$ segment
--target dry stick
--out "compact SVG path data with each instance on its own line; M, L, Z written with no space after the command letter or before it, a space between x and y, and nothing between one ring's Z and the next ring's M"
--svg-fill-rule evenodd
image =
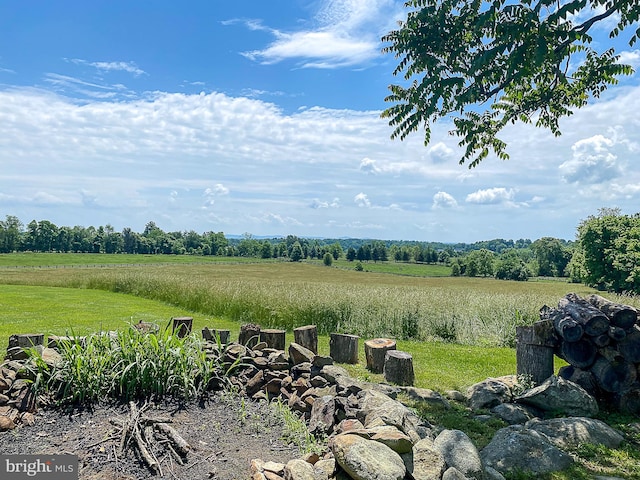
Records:
M143 458L149 467L156 473L161 473L160 466L148 450L143 439L141 434L138 428L134 428L134 437L137 443L138 448Z
M213 457L216 457L217 455L218 454L214 452L214 453L197 461L191 464L186 467L186 470L190 469L195 466L205 461L207 461Z
M177 431L172 427L164 423L155 424L156 429L158 430L168 437L176 447L176 450L182 455L186 455L189 451L191 447Z

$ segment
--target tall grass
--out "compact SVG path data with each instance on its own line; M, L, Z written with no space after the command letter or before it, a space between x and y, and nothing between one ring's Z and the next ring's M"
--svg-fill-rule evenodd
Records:
M3 282L57 285L125 293L160 301L191 311L208 315L225 317L238 322L255 322L265 327L290 329L307 324L316 324L321 335L333 332L351 333L366 337L388 336L396 338L423 340L441 340L471 345L496 346L514 346L516 326L534 323L539 317L539 310L544 304L555 305L562 296L572 290L583 295L594 291L583 286L559 282L512 282L489 279L449 278L417 278L344 270L301 264L281 264L139 267L72 271L50 270L44 275L28 278L28 272L14 272L3 278Z

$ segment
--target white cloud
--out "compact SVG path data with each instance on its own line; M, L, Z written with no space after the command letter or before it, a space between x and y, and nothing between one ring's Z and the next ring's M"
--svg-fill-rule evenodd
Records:
M512 188L508 189L503 187L492 188L479 190L467 195L465 202L479 204L496 204L509 203L513 201L515 194L515 190Z
M311 202L310 207L314 209L337 208L341 207L340 206L340 199L336 196L331 202L327 201L322 201L316 198Z
M380 170L376 165L376 161L366 157L361 161L359 169L364 172L366 173L375 174L379 172Z
M619 52L619 63L629 65L635 69L637 74L638 67L640 68L640 49L636 49L631 51L628 50Z
M617 161L619 157L610 151L617 144L614 140L599 134L591 137L579 140L572 145L572 159L561 164L559 168L565 181L569 183L574 183L591 184L603 182L618 177L623 174L622 170Z
M371 206L371 202L366 194L361 192L362 193L358 193L354 198L354 201L358 207L367 207L367 208Z
M457 208L458 204L454 197L447 192L439 191L434 195L433 200L432 209L440 209Z
M135 62L115 61L110 62L102 61L92 62L85 60L75 58L77 59L68 59L69 62L80 65L86 65L91 66L102 72L122 71L134 74L136 77L147 73L138 67Z
M333 68L364 63L380 56L380 36L389 30L394 20L400 18L401 10L392 0L371 0L364 2L360 0L330 0L324 4L317 14L315 19L318 25L310 29L293 32L285 32L265 27L258 21L253 20L245 23L247 27L253 30L268 31L277 38L264 49L242 52L247 58L267 64L275 63L288 59L298 59L303 68Z
M442 142L436 142L433 146L429 147L428 152L431 159L436 163L442 163L454 161L456 156L455 151Z

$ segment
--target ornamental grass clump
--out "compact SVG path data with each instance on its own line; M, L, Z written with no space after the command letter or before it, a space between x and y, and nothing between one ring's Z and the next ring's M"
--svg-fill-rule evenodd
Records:
M32 363L36 370L37 378L41 378L39 389L48 391L61 403L86 403L109 397L127 400L148 398L156 400L168 396L184 400L195 398L212 389L223 388L228 382L227 371L223 370L222 359L210 352L205 352L201 341L192 336L179 338L167 328L157 333L143 333L132 327L123 331L95 334L84 339L62 341L59 345L61 360L51 367L37 357ZM31 352L32 358L39 356L35 350Z

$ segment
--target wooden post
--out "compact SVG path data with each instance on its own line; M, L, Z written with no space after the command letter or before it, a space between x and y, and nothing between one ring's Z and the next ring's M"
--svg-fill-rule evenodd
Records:
M318 337L317 328L314 324L300 327L294 329L294 342L310 350L315 354L319 353L318 352L317 344L318 342Z
M286 331L277 329L265 329L260 331L259 336L260 341L266 343L268 348L272 348L278 350L285 350L285 339Z
M375 338L365 342L365 353L367 368L373 373L383 373L385 361L385 355L387 351L394 350L396 349L396 343L394 340L383 338Z
M517 374L530 376L532 381L537 385L542 383L554 373L554 347L557 343L552 320L542 320L529 327L516 327L517 344L516 348Z
M183 338L187 336L191 333L193 321L193 317L173 317L173 332L177 331L177 335L179 338Z
M332 333L330 335L330 355L336 363L358 364L358 347L359 337L355 335Z
M414 384L415 378L412 356L406 352L395 350L388 350L385 354L384 369L384 377L387 382L393 383L398 385L409 386Z
M225 345L229 343L230 332L229 330L211 329L208 327L204 327L202 330L202 335L204 340L213 342L217 343L219 337L219 339L221 344Z
M261 326L256 324L243 324L240 330L238 343L252 349L259 341L260 336Z

